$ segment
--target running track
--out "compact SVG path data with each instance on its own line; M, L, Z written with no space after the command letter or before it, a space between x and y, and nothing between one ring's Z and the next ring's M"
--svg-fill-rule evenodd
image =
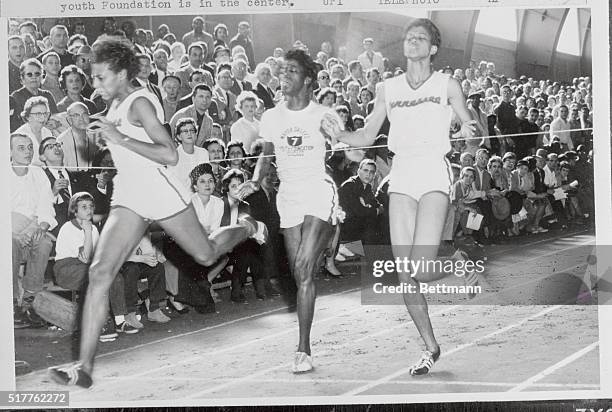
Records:
M205 404L247 403L268 402L270 398L290 397L282 403L305 403L305 397L334 396L358 396L445 393L599 390L598 305L569 306L561 305L445 305L429 306L432 322L443 351L431 374L424 377L411 377L407 371L420 354L421 342L404 306L361 306L359 289L348 286L341 290L318 298L312 337L315 372L303 375L292 375L289 370L297 339L297 315L281 309L249 311L245 316L190 332L173 335L127 348L102 354L97 358L94 389L74 389L70 394L71 407L124 405L131 400L141 405L156 401L175 406ZM593 246L594 236L583 233L545 238L529 237L519 246L495 246L489 249L488 288L512 299L536 294L543 278L569 272L584 273L587 268L585 248L575 249L577 245ZM48 378L44 369L17 378L17 389L56 390L63 389Z

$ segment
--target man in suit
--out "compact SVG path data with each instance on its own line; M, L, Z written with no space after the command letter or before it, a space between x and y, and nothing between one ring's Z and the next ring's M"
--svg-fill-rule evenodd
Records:
M42 62L43 57L50 52L56 52L60 58L60 64L62 68L75 63L73 54L68 51L68 39L69 41L68 31L66 27L62 25L57 25L51 28L49 37L51 42L51 48L41 53L37 56L38 60Z
M230 91L234 80L232 76L232 72L231 65L227 64L220 64L217 70L217 85L213 90L213 99L216 103L218 111L216 118L211 115L214 121L222 126L224 136L227 136L227 141L231 140L230 132L230 128L234 121L238 120L238 114L235 107L236 103L236 95Z
M246 21L241 21L238 25L238 34L231 39L229 45L230 49L232 49L238 45L242 46L244 49L252 69L255 61L253 43L250 36L250 24Z
M252 91L253 87L251 82L250 82L245 79L248 72L247 68L247 64L244 60L240 59L236 59L231 62L232 73L234 78L233 80L233 84L230 90L234 95L238 96L241 92L246 91Z
M185 66L182 67L174 74L181 79L181 87L180 96L183 97L187 95L191 92L191 88L189 86L190 80L190 76L196 69L201 69L204 62L204 57L207 52L205 43L194 43L189 46L188 51L189 63ZM212 77L211 75L209 87L212 87Z
M154 94L157 98L160 104L163 108L163 99L159 87L151 82L148 77L151 75L152 69L151 58L146 54L138 54L137 59L139 63L139 67L140 69L136 76L132 81L132 85L136 87L145 87Z
M192 21L192 30L184 35L182 38L182 42L187 49L195 42L201 42L206 45L206 49L203 56L203 61L208 61L208 53L212 53L214 45L214 40L213 36L209 33L205 31L205 21L204 17L200 16L196 16Z
M364 52L358 56L358 60L364 70L366 71L371 68L377 68L381 74L385 71L382 53L374 51L374 40L371 38L365 38L363 41Z
M167 70L168 56L167 52L163 49L157 49L153 54L153 59L155 68L150 75L149 80L160 88L162 88L163 82L166 76L170 74Z
M200 84L194 88L192 100L192 105L177 111L170 121L170 127L173 134L174 134L178 120L182 118L192 118L196 121L198 128L198 133L194 144L199 147L203 147L204 141L210 137L212 132L213 119L209 116L208 111L212 101L213 95L211 88L204 84Z
M179 101L176 110L182 109L192 104L193 90L197 85L201 84L205 84L212 90L214 87L214 82L212 76L207 72L201 69L196 69L189 75L189 79L188 88L190 89L190 93L179 99ZM208 113L212 115L211 111L216 114L216 102L214 105L214 111L210 108ZM181 82L181 86L183 86L182 81Z

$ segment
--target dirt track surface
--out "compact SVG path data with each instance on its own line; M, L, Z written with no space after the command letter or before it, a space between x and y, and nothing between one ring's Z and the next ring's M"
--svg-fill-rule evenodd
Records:
M422 343L405 307L362 305L358 264L343 264L340 269L347 275L341 279L320 278L317 282L319 294L312 335L315 370L308 374L292 375L290 367L297 340L297 314L288 310L282 297L257 303L251 293L249 305L219 304L217 315L188 314L163 325L145 323L145 330L136 335L121 335L117 341L100 345L94 377L96 386L89 390L75 389L71 391L71 406L97 406L155 401L176 406L221 403L265 402L270 398L288 397L288 402L304 402L303 397L344 395L348 396L480 392L598 390L599 384L598 319L597 305L537 305L552 282L571 272L585 273L587 252L574 246L594 242L594 236L584 233L523 238L520 244L487 247L490 266L486 286L488 293L476 299L475 304L431 305L429 309L436 336L442 347L442 356L429 376L411 377L408 369L419 358ZM17 389L62 390L46 376L45 367L71 361L70 338L55 331L33 331L16 331L17 358L29 361L35 371L17 378ZM568 294L556 293L553 297L560 303Z

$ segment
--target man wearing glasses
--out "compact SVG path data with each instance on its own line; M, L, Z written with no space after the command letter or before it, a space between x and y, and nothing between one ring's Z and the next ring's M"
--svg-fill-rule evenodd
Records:
M70 199L73 193L77 192L72 188L71 179L75 184L74 177L69 174L64 165L64 152L61 144L53 137L48 137L42 141L39 147L39 156L40 160L43 164L43 170L49 181L53 196L53 205L55 212L55 217L57 222L56 231L51 233L57 237L59 229L68 219L68 207Z
M72 170L79 171L86 171L91 167L94 156L98 148L93 134L87 134L87 128L90 120L89 116L90 114L86 104L79 102L75 102L68 107L66 119L70 127L58 136L57 141L62 144L64 155L64 166Z
M40 95L47 98L51 114L58 113L56 103L51 93L40 88L43 74L43 67L41 63L33 57L22 62L20 66L20 75L22 87L11 94L9 100L11 133L25 122L21 119L20 114L23 110L26 101L31 97Z

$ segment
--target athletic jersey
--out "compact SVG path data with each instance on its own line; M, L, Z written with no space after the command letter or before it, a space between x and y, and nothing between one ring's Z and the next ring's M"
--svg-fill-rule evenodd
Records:
M281 183L285 190L290 188L296 190L311 182L321 182L327 178L325 163L326 140L321 131L321 123L324 114L328 113L335 117L339 124L343 123L335 111L311 101L307 107L302 110L294 111L288 109L284 101L274 108L264 112L260 124L260 136L266 141L274 143L278 172Z
M128 118L129 109L135 99L139 97L144 97L152 104L155 109L158 120L163 124L164 120L164 116L163 109L155 95L145 88L141 88L129 94L122 102L113 101L106 117L110 121L117 123L117 130L133 139L143 142L149 143L153 143L143 127L131 124ZM156 168L162 167L159 163L155 162L140 155L127 148L108 141L107 143L112 155L114 163L122 180L131 176L135 177L154 172ZM147 181L139 181L137 186L146 185Z
M450 75L434 71L429 78L417 89L412 88L404 75L385 80L385 101L387 115L390 121L390 128L388 140L389 149L398 155L417 154L424 155L445 153L450 149L449 140L450 123L453 111L448 102L447 90Z

